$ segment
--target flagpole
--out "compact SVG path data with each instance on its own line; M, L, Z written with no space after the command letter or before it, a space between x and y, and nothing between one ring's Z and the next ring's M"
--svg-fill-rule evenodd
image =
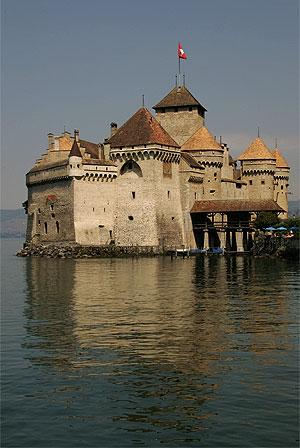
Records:
M178 57L179 63L179 88L181 85L181 80L180 65L180 57Z

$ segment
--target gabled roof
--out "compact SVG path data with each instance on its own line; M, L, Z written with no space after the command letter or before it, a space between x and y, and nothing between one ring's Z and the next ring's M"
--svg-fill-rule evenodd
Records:
M163 108L173 107L188 106L200 106L205 112L206 110L194 97L188 90L185 86L180 87L176 87L169 92L166 96L153 107L154 109Z
M148 144L159 144L179 148L179 146L172 138L162 127L146 108L141 108L124 124L120 127L114 135L108 139L108 143L110 143L111 147L134 146Z
M77 157L81 157L82 159L82 155L78 146L76 139L75 138L71 149L71 150L69 154L69 157L75 156Z
M190 213L202 213L235 212L247 212L270 211L275 211L282 212L283 210L275 201L271 200L250 200L235 199L231 200L213 200L195 201Z
M183 144L181 148L183 151L196 150L216 150L223 151L223 149L219 143L215 139L205 126L202 126Z
M275 160L275 158L265 144L260 138L256 138L250 145L237 160L269 160Z
M290 168L288 164L280 152L278 148L275 148L272 153L273 157L274 155L276 159L276 167L279 168Z

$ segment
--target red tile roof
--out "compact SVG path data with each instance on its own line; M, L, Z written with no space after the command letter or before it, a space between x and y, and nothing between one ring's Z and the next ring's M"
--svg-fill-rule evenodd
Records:
M266 159L271 160L275 160L275 158L269 150L265 144L260 138L256 138L250 145L237 160L262 160Z
M179 148L179 146L172 138L162 127L146 108L141 108L124 124L120 127L114 135L108 139L108 143L110 143L111 147L135 146L149 144L159 144Z
M189 106L195 106L193 105L200 106L205 112L206 110L194 97L188 90L185 86L180 87L176 87L169 92L166 96L153 107L155 109L172 107Z
M275 156L276 160L276 167L279 168L289 168L289 166L288 164L280 152L278 148L275 148L273 152L271 153Z
M212 150L225 151L221 146L215 139L205 126L201 126L181 147L182 151L199 150Z
M215 212L213 213L224 212L242 212L275 211L284 211L275 201L271 200L213 200L195 201L190 213L208 213Z

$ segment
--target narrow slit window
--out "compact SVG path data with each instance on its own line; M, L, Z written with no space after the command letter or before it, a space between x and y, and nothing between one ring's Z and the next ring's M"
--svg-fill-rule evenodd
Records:
M44 229L46 235L48 230L47 227L47 222L44 223Z
M58 234L60 230L60 226L58 221L56 221L56 231Z

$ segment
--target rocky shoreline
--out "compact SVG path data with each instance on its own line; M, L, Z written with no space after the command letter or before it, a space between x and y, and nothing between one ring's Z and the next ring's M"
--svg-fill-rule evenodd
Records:
M286 238L282 236L278 237L263 234L256 237L252 248L249 255L258 256L265 256L283 258L288 258L296 260L300 259L299 258L299 253L300 249L299 242L299 238Z
M162 255L166 255L170 253L156 247L152 246L141 247L135 246L120 247L112 245L106 246L87 246L55 244L51 245L33 245L25 243L23 248L17 252L16 256L23 257L65 258L115 258L138 257L152 257ZM262 234L256 237L252 248L249 254L251 256L260 256L284 258L289 258L298 260L300 251L299 242L299 238L293 238L275 237Z

